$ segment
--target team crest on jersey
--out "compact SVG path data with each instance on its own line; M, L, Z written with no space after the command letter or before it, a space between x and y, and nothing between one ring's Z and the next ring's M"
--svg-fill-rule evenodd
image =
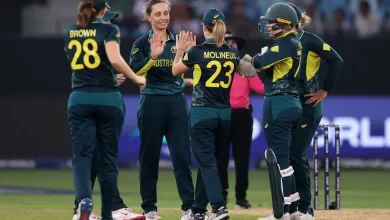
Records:
M186 53L183 58L182 60L185 61L189 60L188 59L188 53Z
M176 53L177 51L177 49L175 45L171 47L171 51L172 53Z

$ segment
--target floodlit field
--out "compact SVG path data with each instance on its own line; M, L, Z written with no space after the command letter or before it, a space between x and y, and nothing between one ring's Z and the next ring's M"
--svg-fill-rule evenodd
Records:
M74 200L71 170L0 170L0 220L70 220L72 216L73 200ZM388 189L390 178L387 171L352 171L342 170L341 177L341 204L342 210L325 211L319 210L315 212L317 220L366 219L389 219L390 213L389 204L390 193ZM271 211L271 204L268 177L266 170L250 172L250 188L248 192L248 199L254 208L247 210L234 210L234 172L230 172L230 181L231 185L228 206L233 220L255 220L261 216L269 215ZM159 177L158 188L158 202L159 212L164 220L172 220L181 218L180 201L176 189L173 172L166 170L162 170ZM119 177L119 187L126 204L141 213L140 205L141 201L139 191L138 172L134 170L125 170L121 169ZM97 182L94 198L95 206L94 212L99 215L100 209L100 203L99 186ZM323 189L321 184L320 207L323 208ZM331 173L331 191L333 188L333 173ZM332 190L330 198L334 198ZM320 178L324 177L321 171ZM323 178L319 182L323 184ZM195 170L193 175L195 178Z

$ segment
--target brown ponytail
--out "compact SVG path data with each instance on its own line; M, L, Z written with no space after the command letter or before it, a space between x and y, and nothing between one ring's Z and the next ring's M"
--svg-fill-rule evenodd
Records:
M96 17L97 13L95 6L92 0L90 1L86 1L82 3L79 4L78 11L78 26L85 28L88 26L92 19Z
M214 35L214 41L217 46L217 47L221 47L223 45L226 32L226 26L224 22L220 19L218 19L212 22L215 22L214 28L213 28L212 32Z
M313 19L304 13L302 13L302 17L299 23L300 28L302 28L306 25L310 23L311 23L312 20Z

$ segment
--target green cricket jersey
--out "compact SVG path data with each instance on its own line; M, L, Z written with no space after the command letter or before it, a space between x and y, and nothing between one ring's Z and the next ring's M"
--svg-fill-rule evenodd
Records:
M82 28L77 25L72 25L64 30L65 50L66 54L71 63L71 69L73 70L72 79L72 89L81 89L87 87L101 87L118 89L119 84L116 77L116 73L107 56L105 49L105 44L110 41L115 41L120 43L120 34L119 29L116 25L110 24L105 24L103 20L95 18L86 28Z
M299 69L301 52L301 44L296 36L296 32L291 31L275 38L274 44L270 47L268 51L263 54L258 54L252 58L252 65L257 69L265 71L265 79L264 83L265 87L265 95L268 96L276 95L281 93L298 94L297 77L299 73Z
M187 66L193 68L194 85L192 99L192 106L204 106L218 108L230 108L230 91L232 82L236 68L239 62L239 54L236 48L225 43L222 47L217 47L214 43L214 39L212 38L206 40L203 44L192 47L183 57L182 62Z
M317 92L320 88L319 81L319 75L320 69L321 59L325 61L329 66L329 71L326 79L321 88L328 92L332 91L337 80L340 76L342 72L343 64L343 60L337 52L320 38L314 34L309 32L305 32L302 28L298 32L298 37L302 44L302 53L300 71L299 82L306 84L302 87L306 91L301 91L302 95L309 93L313 93Z
M149 94L168 95L180 93L185 86L183 76L175 77L172 73L172 65L177 50L176 47L175 35L167 30L168 40L166 41L163 53L155 60L151 58L151 52L150 41L153 35L152 29L148 34L142 36L135 41L132 48L130 58L129 65L137 75L145 76L147 81L145 88L141 90L142 94Z

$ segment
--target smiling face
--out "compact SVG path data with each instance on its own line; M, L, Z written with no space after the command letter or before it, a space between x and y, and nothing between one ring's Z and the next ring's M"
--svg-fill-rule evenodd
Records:
M153 5L151 8L151 13L147 15L147 18L150 23L151 23L152 27L158 30L162 30L167 28L169 23L170 18L169 11L169 6L166 4L162 2L163 3L158 3Z

